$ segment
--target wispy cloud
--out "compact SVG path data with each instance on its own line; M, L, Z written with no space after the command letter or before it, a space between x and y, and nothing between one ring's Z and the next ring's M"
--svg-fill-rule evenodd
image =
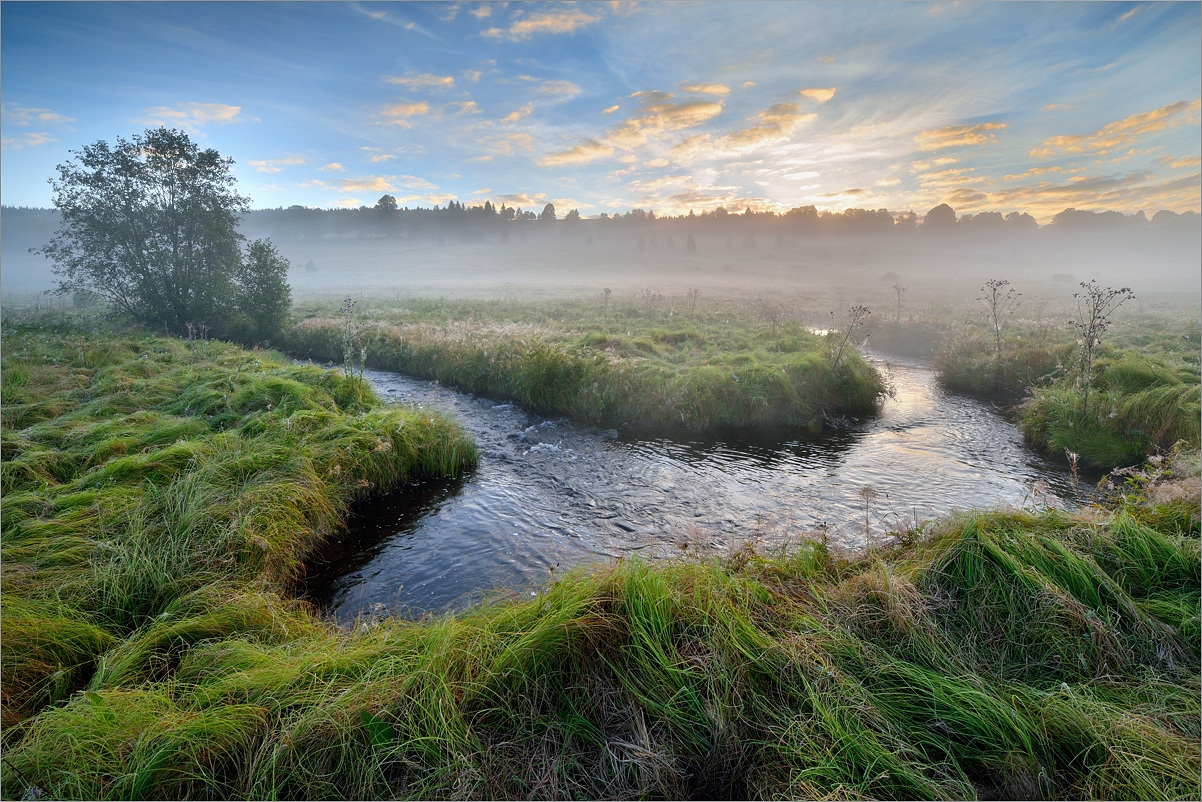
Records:
M2 139L2 145L4 149L13 150L18 150L28 147L34 147L58 141L57 139L46 132L29 132L16 137L6 137Z
M986 144L996 141L996 134L992 133L1006 128L1006 123L989 122L972 125L958 125L923 131L917 135L916 142L919 148L926 151L936 151L944 148Z
M356 192L393 192L397 190L393 182L394 176L359 176L351 179L344 179L340 181L340 190L345 193Z
M303 165L308 162L304 157L298 156L288 156L280 158L267 160L248 160L248 164L254 167L258 172L267 173L279 173L286 167Z
M9 125L26 126L36 123L42 125L65 125L76 121L75 119L58 113L50 109L27 107L17 103L9 103L3 105L3 121Z
M1117 148L1133 146L1140 136L1164 130L1196 119L1193 115L1202 105L1202 101L1196 100L1192 102L1179 101L1151 111L1134 114L1120 120L1112 122L1088 135L1061 135L1044 140L1042 148L1031 149L1030 155L1036 159L1056 155L1090 152L1105 154Z
M803 124L816 119L817 115L810 113L801 113L798 105L793 103L776 103L752 119L759 120L754 126L730 133L718 140L719 145L737 150L748 150L764 145L788 140L793 132Z
M532 104L526 104L502 118L499 122L506 123L515 123L528 116L532 113L533 109Z
M628 150L643 144L651 137L661 132L679 130L703 124L721 114L724 106L718 101L696 101L674 102L674 95L670 93L651 91L631 94L640 100L641 107L638 113L604 135L601 140L617 148Z
M481 114L482 111L476 102L470 100L468 101L461 101L449 104L450 106L459 108L454 113L457 115L472 115Z
M599 158L613 155L614 148L593 140L588 140L569 150L550 153L538 159L537 164L543 167L587 163Z
M1202 159L1198 156L1181 157L1179 158L1166 156L1158 159L1159 163L1171 169L1176 169L1184 167L1197 167L1202 163Z
M345 172L344 168L342 164L338 162L332 162L317 168L322 171L333 172Z
M602 115L607 115L615 112L620 109L620 105L615 105L608 107L601 112Z
M247 122L259 122L256 118L243 115L241 106L216 103L184 103L175 107L157 106L147 109L140 118L133 121L137 123L152 126L177 126L189 130L199 129L210 123L225 125Z
M391 84L404 86L413 90L421 90L425 89L436 90L453 88L455 82L453 76L443 76L427 73L420 74L407 74L403 76L384 76L384 81Z

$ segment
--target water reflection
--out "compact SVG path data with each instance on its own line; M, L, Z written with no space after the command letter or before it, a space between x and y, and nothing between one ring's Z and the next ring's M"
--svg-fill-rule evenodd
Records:
M452 483L423 483L373 503L356 516L351 530L312 569L309 594L339 619L370 610L397 609L413 614L454 606L498 587L528 593L556 568L635 552L657 557L680 549L725 550L753 537L769 544L823 532L836 543L855 548L887 531L960 508L1042 503L1069 505L1075 494L1068 470L1026 449L1017 430L992 406L942 391L928 366L910 360L879 360L895 392L875 418L851 422L851 429L813 434L807 431L723 432L703 437L666 437L579 429L562 420L543 420L512 406L466 396L431 383L380 372L368 373L378 390L389 398L450 410L476 438L482 455L476 471Z

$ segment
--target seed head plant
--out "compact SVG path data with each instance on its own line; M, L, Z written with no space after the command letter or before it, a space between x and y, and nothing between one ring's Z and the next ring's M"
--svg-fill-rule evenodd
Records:
M1019 299L1022 295L1011 288L1007 289L1010 283L1006 280L989 279L982 288L983 295L976 300L985 306L987 317L995 334L996 359L1000 362L1002 354L1001 331L1004 322L1020 305Z
M1077 304L1077 316L1069 321L1079 335L1078 344L1078 382L1082 392L1081 417L1088 415L1089 399L1092 381L1093 366L1102 335L1110 328L1113 315L1121 304L1135 296L1130 287L1118 288L1102 287L1094 280L1079 283L1083 291L1073 294Z

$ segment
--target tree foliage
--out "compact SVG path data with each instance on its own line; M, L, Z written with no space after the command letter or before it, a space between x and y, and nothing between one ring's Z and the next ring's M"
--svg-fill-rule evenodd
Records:
M110 144L102 140L72 152L74 158L57 166L58 178L50 180L55 205L61 214L60 228L39 252L54 262L59 294L91 292L107 300L118 313L137 322L179 334L190 324L207 324L218 335L249 329L262 336L281 323L291 299L286 280L287 263L266 240L252 244L244 257L238 223L249 208L249 198L236 193L231 160L212 149L200 149L185 132L159 127Z

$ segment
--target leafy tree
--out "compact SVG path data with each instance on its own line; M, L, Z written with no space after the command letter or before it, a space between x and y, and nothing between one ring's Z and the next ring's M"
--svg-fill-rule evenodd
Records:
M57 167L59 178L51 180L55 207L61 212L61 227L39 252L54 261L59 281L56 293L92 292L108 301L121 313L138 322L182 333L187 323L228 324L236 308L233 297L242 266L241 237L236 228L241 214L248 211L249 199L236 193L230 169L233 162L213 149L200 150L184 132L160 127L116 142L115 147L102 140L73 153L75 158Z
M254 341L262 341L274 335L282 329L291 307L292 299L287 277L290 262L281 256L273 244L267 238L251 242L237 276L237 310Z
M395 197L388 194L385 194L377 201L374 208L381 211L395 211L399 208Z
M566 222L577 222L581 220L581 217L577 209L573 209L564 218Z
M547 203L542 212L538 215L538 219L540 222L547 223L555 222L557 218L555 208L553 204Z

